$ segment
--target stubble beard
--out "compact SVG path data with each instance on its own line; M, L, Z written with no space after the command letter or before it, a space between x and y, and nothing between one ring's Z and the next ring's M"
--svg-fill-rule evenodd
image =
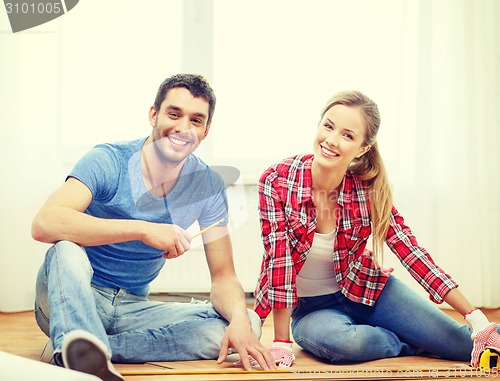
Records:
M152 136L153 144L153 148L156 156L160 161L163 165L167 166L174 167L181 165L186 159L195 149L190 149L189 152L178 155L173 155L168 153L168 148L165 149L161 146L165 145L169 145L168 136L161 136L158 129L156 125L155 125ZM187 143L190 145L193 143Z

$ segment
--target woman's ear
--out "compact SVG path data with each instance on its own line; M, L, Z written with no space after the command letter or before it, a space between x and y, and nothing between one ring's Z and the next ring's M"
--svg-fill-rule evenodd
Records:
M371 145L367 145L365 146L360 148L360 151L359 154L355 157L358 158L358 159L365 154L371 149Z

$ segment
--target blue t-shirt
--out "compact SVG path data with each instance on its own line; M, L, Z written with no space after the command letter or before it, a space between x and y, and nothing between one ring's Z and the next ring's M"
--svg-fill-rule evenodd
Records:
M136 140L111 144L99 144L81 158L68 176L76 178L90 189L93 198L85 213L100 218L141 220L158 223L177 224L185 230L198 220L199 226L207 226L224 218L227 224L228 211L226 193L223 178L193 154L187 157L174 188L165 198L156 198L148 192L143 181L141 169L141 150L146 138ZM157 276L165 262L162 251L144 244L139 240L114 244L85 247L94 272L92 283L99 286L123 288L137 295L148 295L149 285Z

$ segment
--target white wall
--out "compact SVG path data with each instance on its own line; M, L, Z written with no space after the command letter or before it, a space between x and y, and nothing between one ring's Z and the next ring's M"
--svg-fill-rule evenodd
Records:
M0 84L0 139L1 145L0 154L2 185L0 192L1 215L0 220L0 311L8 311L33 308L34 278L42 259L45 245L36 243L31 239L30 228L34 213L60 178L61 159L58 135L59 103L58 61L59 53L57 24L48 24L40 27L38 33L11 34L6 14L0 12Z
M245 179L254 183L268 165L293 154L311 152L313 137L322 106L337 91L352 89L361 90L373 98L384 111L384 132L394 128L400 76L400 43L404 20L402 16L404 3L397 0L370 1L362 0L339 1L317 0L309 2L296 0L217 1L214 6L214 80L218 87L219 103L216 118L218 128L214 129L212 137L214 146L210 160L216 162L235 163L241 170Z
M0 265L0 311L28 310L33 307L35 277L48 245L36 243L30 236L31 222L35 214L50 193L63 182L68 171L85 151L99 142L121 140L149 135L150 130L147 115L159 85L164 78L181 70L182 21L183 17L182 1L169 1L167 7L162 0L148 1L148 8L139 6L137 1L104 2L96 0L87 0L79 3L72 11L60 18L24 32L12 34L6 13L0 10L0 120L2 188L0 192L1 214Z

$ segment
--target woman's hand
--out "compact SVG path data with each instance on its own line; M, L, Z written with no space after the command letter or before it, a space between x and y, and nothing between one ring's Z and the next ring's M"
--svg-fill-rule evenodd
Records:
M269 351L273 359L275 364L279 367L291 367L295 360L295 356L292 349L292 343L279 342L275 341L270 348ZM258 362L251 356L249 356L249 362L251 367L258 366ZM234 363L235 366L244 366L241 358Z
M480 357L486 348L490 348L496 350L494 351L500 352L500 336L497 331L497 324L493 323L489 323L487 327L482 330L478 332L474 332L471 336L473 339L473 349L471 355L471 367L479 367L479 363Z
M464 317L471 324L473 331L471 337L473 341L473 349L471 353L471 367L479 367L480 356L486 348L491 348L497 351L500 351L500 336L497 331L497 324L489 322L485 315L479 309L475 309Z
M295 356L292 349L292 343L284 342L279 342L275 341L269 350L277 366L285 367L289 367L293 364L295 360Z

